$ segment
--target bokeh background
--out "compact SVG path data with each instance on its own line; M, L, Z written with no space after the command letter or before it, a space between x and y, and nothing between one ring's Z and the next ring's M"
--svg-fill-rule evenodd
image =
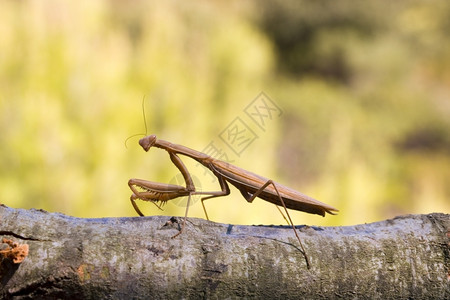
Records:
M146 132L141 103L144 96L147 133L202 151L212 143L223 151L234 164L289 186L340 209L339 215L324 218L291 211L295 223L315 225L346 225L371 222L411 213L450 212L450 15L450 1L298 1L118 1L1 1L0 5L0 203L17 208L36 208L81 217L119 217L136 215L129 201L128 178L135 178L174 183L180 179L165 150L153 149L146 153L137 144L139 137L124 141L131 135ZM213 221L242 224L284 224L283 219L273 205L258 199L249 205L233 187L231 195L206 202L209 215ZM219 135L237 118L241 118L258 137L239 156L232 152ZM263 130L250 120L244 109L263 91L283 113L271 119ZM184 160L202 191L219 189L210 174L189 159ZM139 203L145 214L184 215L185 201L172 201L160 211L150 203ZM205 217L197 197L190 209L190 217Z

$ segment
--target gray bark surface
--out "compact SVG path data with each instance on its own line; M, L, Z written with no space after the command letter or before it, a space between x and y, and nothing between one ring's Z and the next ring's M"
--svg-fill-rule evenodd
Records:
M24 210L0 206L0 236L29 246L29 253L22 263L17 264L8 259L2 259L0 267L0 298L131 299L212 299L240 298L289 299L308 298L399 299L450 299L450 259L449 242L450 214L409 215L370 224L340 227L297 226L313 267L308 270L291 227L285 226L244 226L221 224L194 218L188 219L185 232L174 239L170 238L177 232L177 224L165 225L170 218L163 216L120 218L85 219L37 210Z

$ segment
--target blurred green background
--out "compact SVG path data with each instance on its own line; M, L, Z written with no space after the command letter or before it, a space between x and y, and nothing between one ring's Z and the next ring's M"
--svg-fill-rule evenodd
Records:
M145 132L141 103L144 94L148 134L201 151L211 143L223 150L234 164L296 189L339 209L339 215L323 217L291 212L294 223L316 225L345 225L370 222L410 213L450 212L450 35L450 1L337 1L193 1L188 4L183 1L2 1L0 5L0 115L1 144L0 164L0 203L17 208L38 208L80 217L136 216L129 200L128 178L175 183L178 172L164 150L153 149L146 153L137 144L139 137L131 138L125 147L124 140L131 135ZM233 186L231 195L206 202L210 218L215 221L242 224L283 224L284 220L273 205L261 200L248 204ZM234 154L219 136L237 117L246 123L258 137L239 155ZM245 109L263 91L282 112L261 129L245 114ZM218 183L196 163L183 158L201 190L218 190ZM183 200L167 203L162 212L150 203L138 203L146 214L184 215ZM205 217L197 197L189 211L192 217Z

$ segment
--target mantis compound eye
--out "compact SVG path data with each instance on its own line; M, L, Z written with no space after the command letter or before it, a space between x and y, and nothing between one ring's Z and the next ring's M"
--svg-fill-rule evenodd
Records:
M147 151L155 144L156 140L156 135L149 135L139 140L139 143L142 148L146 151Z

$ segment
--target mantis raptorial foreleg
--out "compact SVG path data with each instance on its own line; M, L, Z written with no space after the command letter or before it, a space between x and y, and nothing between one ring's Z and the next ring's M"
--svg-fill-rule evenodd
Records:
M171 238L173 238L179 235L183 232L185 226L192 195L212 195L208 197L202 198L202 203L205 214L208 220L209 220L205 207L203 204L203 200L213 197L224 196L230 193L229 187L223 179L219 177L219 181L223 191L203 192L196 192L191 175L182 161L176 154L169 152L171 160L181 173L186 183L186 187L143 180L137 179L130 179L128 184L133 193L130 199L135 211L141 216L145 216L139 209L135 200L138 199L151 202L161 209L161 207L158 202L164 203L171 199L183 196L188 196L188 199L183 223L179 232ZM138 186L146 191L138 191L135 186Z
M175 185L160 183L137 179L130 179L128 184L133 193L130 199L133 206L136 211L140 216L144 216L136 204L135 200L138 199L151 202L161 209L161 206L157 204L160 202L163 204L169 200L183 196L188 196L188 200L185 215L181 229L173 238L181 234L184 229L190 203L192 193L195 192L195 187L192 178L181 160L176 154L169 152L170 157L175 166L179 169L182 174L186 184L186 187ZM139 191L136 187L139 187L145 191Z
M156 205L160 210L162 205L169 200L182 196L189 195L189 190L182 186L176 185L166 184L160 183L137 179L130 179L128 184L133 193L130 198L130 200L137 213L141 216L145 216L138 207L135 201L137 199L148 201ZM139 190L135 187L138 187L142 190ZM162 204L160 205L158 203Z
M191 194L193 193L186 188L181 186L175 185L171 185L154 182L135 179L129 179L129 185L133 192L132 196L130 198L132 204L135 210L140 216L144 216L136 204L135 200L138 199L151 202L161 209L160 205L156 204L160 202L163 204L169 200L175 198L188 195L188 200L185 215L182 226L179 232L171 238L174 238L180 234L181 234L184 229L189 207L190 206ZM135 184L146 190L145 192L137 191Z
M182 161L175 153L171 152L169 152L170 158L171 160L181 173L185 181L186 185L186 189L192 192L196 191L195 190L195 186L189 172L186 167Z

